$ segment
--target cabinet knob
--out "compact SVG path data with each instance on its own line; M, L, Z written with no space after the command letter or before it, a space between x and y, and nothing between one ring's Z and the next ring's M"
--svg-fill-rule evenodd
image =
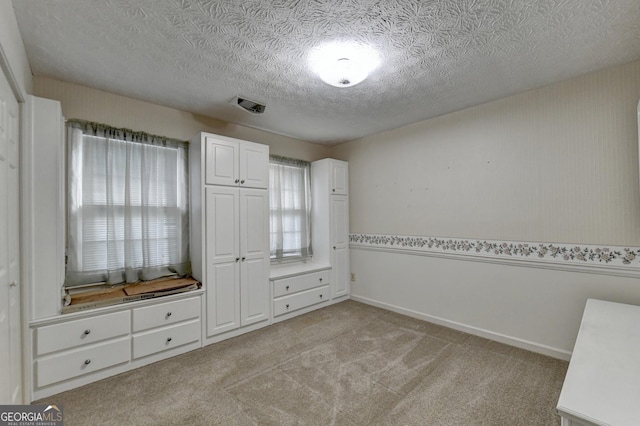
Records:
M239 183L239 179L235 179L235 182L236 184Z
M320 277L319 280L321 282L324 280Z
M89 335L91 331L89 330L91 329L87 329L82 333L85 335Z
M242 258L243 263L246 259L246 257L242 257Z
M337 190L333 189L332 188L332 192L335 192Z
M171 317L172 313L173 312L167 312L166 316L168 317L166 318Z
M286 290L289 290L290 286L288 284L286 287Z
M244 178L243 180L240 181L241 184L244 184L245 182Z
M238 256L235 260L236 264L240 259Z
M17 285L16 281L12 281L10 284L10 287L16 287Z
M91 360L90 359L86 359L84 362L85 365L89 365L91 362Z
M322 293L321 295L320 293L319 298L322 299L323 297Z
M170 338L169 336L166 341L168 342L166 343L170 343L172 340L171 336Z
M289 309L289 306L291 305L287 304L286 305L286 309Z
M333 246L333 250L336 250L336 246Z

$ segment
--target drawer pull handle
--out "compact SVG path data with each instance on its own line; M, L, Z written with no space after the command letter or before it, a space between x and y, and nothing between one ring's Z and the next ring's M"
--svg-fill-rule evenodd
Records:
M89 335L91 331L89 330L91 329L86 329L83 334L85 335Z
M91 362L91 360L90 359L86 359L84 362L85 365L89 365Z
M171 317L172 313L173 312L167 312L166 316L168 317L166 318Z
M289 306L291 305L287 304L286 305L286 309L289 309Z
M172 340L172 338L170 337L167 338L167 343L171 342Z
M286 287L286 290L289 290L290 286L288 284Z

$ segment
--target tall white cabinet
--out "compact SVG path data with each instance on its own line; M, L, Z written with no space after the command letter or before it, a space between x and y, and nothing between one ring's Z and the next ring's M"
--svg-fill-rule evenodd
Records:
M312 163L311 169L313 222L312 226L314 261L331 264L331 300L343 299L348 297L350 293L350 265L348 236L349 228L348 162L332 159L323 159Z
M201 133L192 139L190 147L191 233L191 258L194 277L202 282L206 292L204 304L203 343L211 343L268 325L270 321L269 266L269 208L268 197L269 169L269 146L207 133Z

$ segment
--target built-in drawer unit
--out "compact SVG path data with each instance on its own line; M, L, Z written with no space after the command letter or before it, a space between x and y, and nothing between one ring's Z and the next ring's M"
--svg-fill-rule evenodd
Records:
M58 382L96 371L119 364L128 362L130 358L130 338L128 336L102 343L97 343L84 348L80 348L36 360L36 382L38 387L46 386L50 384Z
M130 331L130 313L127 311L113 313L75 320L41 327L37 328L36 335L36 353L38 356L62 350L64 350L121 336L128 335Z
M199 318L201 310L201 299L197 297L145 307L139 308L133 310L133 333L161 326L169 325L188 320Z
M169 326L134 335L133 338L133 358L139 358L174 348L194 342L199 342L201 335L201 325L199 319L187 322Z
M303 291L320 286L329 284L330 270L321 271L275 280L273 282L273 293L274 298L283 296Z
M105 307L95 311L85 311L42 320L30 324L31 338L29 381L31 388L31 400L36 400L164 359L184 353L201 347L202 326L201 322L202 290L197 290L188 294L170 295L166 297Z
M330 300L330 292L328 285L287 296L275 299L274 300L274 316L278 316L286 313L291 312L307 307Z

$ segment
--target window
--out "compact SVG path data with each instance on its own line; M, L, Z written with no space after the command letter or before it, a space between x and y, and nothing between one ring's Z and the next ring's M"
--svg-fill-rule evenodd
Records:
M311 257L312 253L311 244L311 210L310 187L310 162L274 156L270 156L270 256L273 261L296 260L304 260Z
M187 143L92 123L74 120L68 122L68 238L66 287L98 282L112 284L150 280L174 274L182 275L190 273L189 257Z

